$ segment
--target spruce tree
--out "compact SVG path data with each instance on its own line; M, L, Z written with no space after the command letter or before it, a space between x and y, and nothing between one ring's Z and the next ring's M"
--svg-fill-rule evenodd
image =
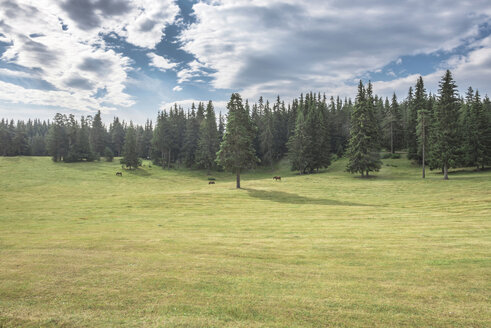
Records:
M100 156L97 155L92 151L89 139L90 132L89 121L82 116L81 121L80 129L77 138L77 145L78 161L84 160L89 161L93 161Z
M288 157L291 163L291 169L294 170L299 171L300 175L306 173L308 166L307 158L306 153L307 148L310 142L307 132L306 124L303 112L302 110L298 110L294 133L290 138L288 144Z
M153 134L153 132L152 121L147 119L144 130L143 137L141 153L141 156L146 159L150 159L151 149L151 142Z
M66 127L66 116L59 113L57 113L54 118L54 120L50 127L47 139L48 141L47 146L49 155L52 156L53 161L57 162L62 160L66 155L68 151L68 147Z
M420 76L417 81L415 95L414 103L417 111L417 125L416 130L418 145L418 155L421 159L422 167L422 178L425 178L426 174L426 166L428 147L428 142L429 138L432 113L431 103L428 102L426 92L423 81L422 77Z
M169 119L167 112L163 111L164 112L159 112L153 135L152 142L152 159L155 164L160 165L164 168L165 166L170 167L171 138L170 136Z
M106 138L105 136L106 132L103 124L101 118L101 114L99 110L92 121L92 128L90 131L90 141L93 152L98 156L102 156L106 146L105 142Z
M198 167L206 169L209 175L211 169L215 166L215 161L217 152L219 148L218 139L218 134L215 114L213 105L210 100L206 108L205 118L201 123L198 144L196 154L196 162Z
M14 154L18 156L19 155L29 155L30 152L26 127L24 123L20 121L18 121L15 130L14 136L12 140L12 146Z
M408 151L408 159L414 160L418 160L418 149L416 129L417 123L417 110L416 105L414 99L413 89L411 86L409 89L408 96L406 100L407 120L406 128L407 130L406 135L406 139Z
M220 111L219 115L219 119L218 132L219 145L222 142L225 129L225 126L223 117Z
M112 147L115 154L115 156L121 156L122 152L123 144L124 144L125 132L123 124L120 122L118 117L115 117L113 122L110 128L110 135Z
M224 136L217 157L217 163L227 170L236 173L236 187L240 189L240 174L243 169L254 167L258 161L253 144L254 135L255 135L254 127L248 112L243 105L241 97L238 93L233 93L227 106L228 112L226 128Z
M459 105L459 101L457 87L450 71L448 69L439 84L439 93L434 115L435 122L434 129L434 141L433 150L435 158L443 169L444 176L444 180L448 180L448 169L454 166L456 162L458 153L460 149L460 143L458 131Z
M483 131L484 158L483 160L482 169L486 165L491 165L491 102L487 94L482 102L484 116L484 120L483 126L485 127Z
M468 165L475 166L478 170L485 165L486 159L486 130L489 129L487 122L487 118L478 91L474 93L471 87L469 87L466 99L466 103L463 107L464 111L464 120L463 124L464 136L464 154L466 160L464 164Z
M126 131L122 153L123 157L120 161L120 163L131 169L136 168L142 163L138 156L137 143L136 136L136 132L132 122L130 124Z
M273 130L274 132L273 114L267 101L265 106L263 115L262 120L262 130L260 136L260 154L262 154L261 162L265 165L269 165L273 170L274 152L274 139Z
M401 120L400 115L400 111L399 106L396 95L394 92L391 102L389 106L386 106L387 110L386 121L386 127L388 131L389 139L389 148L391 153L394 154L396 149L399 149L400 145L400 133L401 129L400 120Z
M196 161L195 160L196 150L198 146L199 132L200 128L198 120L196 116L195 107L193 102L192 108L190 113L188 113L188 117L186 123L186 131L184 143L184 150L183 148L184 156L184 162L185 166L189 168L195 165Z
M349 161L347 167L347 171L351 173L361 173L362 177L366 174L368 177L370 171L378 171L381 166L379 151L379 140L377 124L375 116L375 111L373 101L372 88L370 82L366 91L361 80L358 87L358 92L354 108L351 114L351 126L348 153Z

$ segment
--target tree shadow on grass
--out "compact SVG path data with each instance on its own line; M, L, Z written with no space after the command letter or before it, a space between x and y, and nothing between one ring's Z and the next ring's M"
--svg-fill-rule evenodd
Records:
M129 174L143 177L147 177L151 175L147 170L140 168L137 169L127 170L122 171Z
M371 205L349 202L327 199L313 198L301 196L293 193L289 193L280 191L272 191L260 190L248 188L242 188L247 191L251 197L257 198L263 200L267 200L280 203L295 204L315 205L348 206L371 206Z

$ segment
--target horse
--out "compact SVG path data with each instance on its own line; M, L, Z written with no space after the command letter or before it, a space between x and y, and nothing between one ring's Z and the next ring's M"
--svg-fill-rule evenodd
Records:
M215 184L215 181L209 181L208 184L210 185L211 184Z
M281 176L275 176L274 175L273 180L278 181L278 180L281 181Z
M122 176L122 172L116 172L116 176Z

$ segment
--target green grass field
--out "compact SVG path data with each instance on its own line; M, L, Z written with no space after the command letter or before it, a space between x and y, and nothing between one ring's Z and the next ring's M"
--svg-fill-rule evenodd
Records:
M443 181L441 174L431 173L425 181L420 178L420 170L404 159L383 160L383 169L373 179L362 179L344 172L345 160L336 161L325 173L297 176L284 165L274 171L249 172L243 175L242 190L236 190L234 177L226 173L215 173L216 185L208 185L207 177L202 171L166 170L153 166L115 176L121 169L117 163L54 163L48 158L25 157L21 158L0 158L0 327L397 327L491 327L491 172L458 171L450 175L450 181ZM283 182L272 182L272 175L282 175Z

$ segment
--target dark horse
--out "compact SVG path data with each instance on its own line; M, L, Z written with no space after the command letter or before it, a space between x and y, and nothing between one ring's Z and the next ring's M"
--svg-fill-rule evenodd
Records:
M278 181L278 180L281 181L281 176L275 176L274 175L273 180Z
M215 184L215 181L209 181L208 184Z
M122 172L116 172L116 176L122 176Z

